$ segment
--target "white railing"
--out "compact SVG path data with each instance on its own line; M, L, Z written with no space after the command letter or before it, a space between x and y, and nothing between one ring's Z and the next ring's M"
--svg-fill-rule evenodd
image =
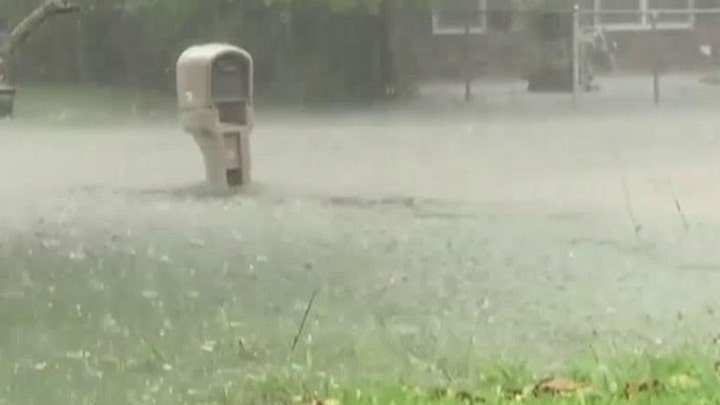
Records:
M659 30L685 30L694 28L697 15L720 15L720 8L705 9L689 8L685 9L659 9L637 10L581 10L579 14L583 17L592 17L593 21L593 25L600 27L609 32L616 31L648 31L652 29L652 20L653 16ZM629 22L603 21L603 17L637 17L637 22ZM686 17L685 21L672 21L664 20L663 17Z

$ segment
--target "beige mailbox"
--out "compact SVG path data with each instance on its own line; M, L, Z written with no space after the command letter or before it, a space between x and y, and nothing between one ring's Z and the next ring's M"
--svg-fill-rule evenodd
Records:
M249 136L254 126L253 93L253 61L249 53L237 47L226 44L205 44L191 47L183 52L177 62L177 92L182 124L185 131L192 134L203 155L208 182L215 187L223 189L248 184L251 179Z

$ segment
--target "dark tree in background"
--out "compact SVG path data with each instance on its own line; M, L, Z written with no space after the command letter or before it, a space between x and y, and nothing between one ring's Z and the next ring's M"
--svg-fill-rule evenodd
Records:
M77 12L81 9L77 4L64 0L45 0L20 21L13 29L3 35L0 45L0 58L11 67L13 63L13 58L17 49L26 41L28 37L48 20L56 15L73 13Z
M325 102L374 100L387 95L398 75L395 68L389 38L389 20L395 3L402 2L421 4L427 0L76 0L83 11L77 18L61 19L43 29L37 30L16 57L18 80L22 82L38 82L111 85L155 89L172 92L174 88L174 67L177 56L186 47L195 43L211 41L226 41L245 48L253 54L256 65L256 89L261 96L304 102ZM12 22L19 21L31 11L27 0L2 0L0 12Z

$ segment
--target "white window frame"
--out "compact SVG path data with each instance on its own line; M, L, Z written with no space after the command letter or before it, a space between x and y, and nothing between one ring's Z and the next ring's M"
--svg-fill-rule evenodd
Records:
M432 30L434 35L461 35L465 34L466 29L464 26L450 27L440 25L440 14L442 10L435 7L432 11ZM477 0L478 6L477 10L480 11L479 17L479 25L474 25L470 26L470 34L476 35L480 35L487 32L487 0Z
M609 32L634 31L647 31L652 30L652 24L648 15L655 9L662 15L663 9L656 9L650 7L651 0L626 0L629 1L634 1L638 3L639 11L644 12L639 16L641 20L637 23L610 23L602 21L602 4L603 0L594 0L594 9L596 13L593 20L595 26L603 29ZM694 28L696 17L694 13L689 13L687 22L679 22L657 21L657 30L690 30ZM695 0L686 0L688 10L694 10Z

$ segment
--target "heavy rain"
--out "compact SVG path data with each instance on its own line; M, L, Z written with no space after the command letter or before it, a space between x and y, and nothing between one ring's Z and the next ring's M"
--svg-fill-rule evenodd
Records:
M531 396L521 388L548 376L563 376L588 384L603 403L641 400L652 385L632 382L666 378L656 403L708 403L720 395L715 374L720 282L720 128L719 2L713 0L459 1L380 0L370 1L185 1L1 0L0 5L0 192L0 404L437 404L510 401L537 403L585 403L585 395L564 379L563 389L535 386ZM547 391L570 391L571 399L541 396Z

